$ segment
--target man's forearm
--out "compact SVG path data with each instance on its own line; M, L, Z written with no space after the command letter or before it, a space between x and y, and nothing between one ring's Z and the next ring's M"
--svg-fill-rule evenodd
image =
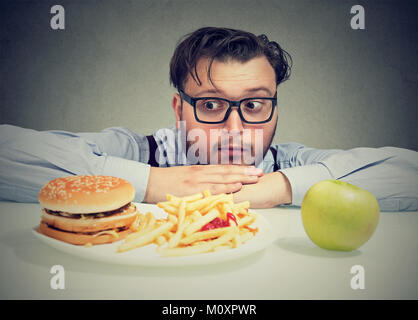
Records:
M244 185L241 190L234 194L234 201L239 202L249 200L251 208L269 208L284 204L292 204L292 192L290 184L286 176L279 171L277 171L272 173L266 174L260 178L258 183L254 184Z
M243 185L255 184L259 181L259 177L263 174L263 170L248 166L226 165L197 165L193 166L181 166L165 168L151 167L146 191L144 201L148 203L155 203L166 200L166 195L171 194L179 196L185 196L208 190L213 194L226 193L233 193L239 191Z

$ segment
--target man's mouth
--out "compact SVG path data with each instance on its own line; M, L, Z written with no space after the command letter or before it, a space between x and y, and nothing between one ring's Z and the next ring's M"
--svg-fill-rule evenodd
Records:
M226 153L231 157L236 156L240 156L244 153L248 152L251 150L248 148L244 148L241 146L228 146L227 148L223 148L219 147L218 150L221 154Z

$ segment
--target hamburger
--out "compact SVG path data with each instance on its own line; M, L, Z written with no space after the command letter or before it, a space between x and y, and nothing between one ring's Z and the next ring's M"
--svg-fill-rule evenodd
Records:
M96 176L72 176L55 179L47 183L40 191L38 199L43 208L41 220L38 231L47 236L76 245L100 244L109 243L123 239L131 232L130 228L137 218L138 214L137 208L131 203L135 195L135 190L129 182L120 178L108 176Z

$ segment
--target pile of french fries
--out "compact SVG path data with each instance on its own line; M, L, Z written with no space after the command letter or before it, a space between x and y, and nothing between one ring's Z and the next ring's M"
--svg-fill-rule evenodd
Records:
M150 211L145 214L139 213L137 220L130 226L133 232L127 236L118 248L118 252L124 252L150 244L154 243L158 246L157 251L164 257L174 257L199 254L237 247L249 240L258 232L258 228L250 227L257 218L257 213L248 213L249 201L234 204L232 194L225 194L213 195L208 191L184 197L178 197L171 195L167 195L167 201L158 203L158 207L162 208L167 214L166 219L156 219ZM217 218L229 222L229 226L223 226L211 229L201 228L212 222Z

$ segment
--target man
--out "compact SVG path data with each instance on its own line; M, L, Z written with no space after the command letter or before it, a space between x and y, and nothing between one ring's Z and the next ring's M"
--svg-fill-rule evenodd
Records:
M316 182L327 179L341 179L371 191L376 197L382 210L418 210L418 153L410 150L390 147L376 149L358 148L346 151L338 150L315 150L296 143L271 145L276 129L278 85L290 76L290 57L280 46L263 35L258 37L250 33L238 30L208 27L199 29L185 37L176 48L170 64L170 79L177 91L171 100L176 119L176 128L159 130L147 137L124 128L110 128L98 133L72 133L60 131L39 132L7 125L0 126L1 145L0 160L0 199L6 200L35 202L41 187L48 181L61 176L91 174L112 175L128 179L136 189L136 201L154 203L165 199L167 193L183 196L208 189L213 193L233 193L236 201L249 200L252 207L271 207L283 204L300 205L307 190Z

